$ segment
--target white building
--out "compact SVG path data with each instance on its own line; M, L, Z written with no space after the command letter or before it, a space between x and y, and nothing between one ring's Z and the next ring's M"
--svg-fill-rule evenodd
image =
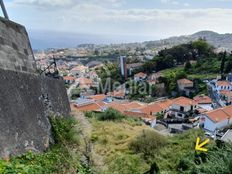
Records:
M222 129L232 124L232 106L227 106L229 107L222 108L212 111L206 113L202 115L202 119L201 119L204 126L204 129L211 132L215 132L217 130Z
M184 118L190 114L190 113L195 111L198 107L197 103L195 101L185 97L180 97L178 98L173 100L173 104L171 105L169 113L170 115L174 115L177 118Z
M217 91L220 92L222 90L232 90L232 84L228 81L217 81L215 85Z
M147 78L147 74L146 74L142 72L135 74L134 77L134 81L139 82L139 81L143 81Z
M214 110L213 109L212 105L213 103L213 102L211 98L207 96L203 95L199 95L193 98L194 100L195 101L196 101L199 107L208 111Z

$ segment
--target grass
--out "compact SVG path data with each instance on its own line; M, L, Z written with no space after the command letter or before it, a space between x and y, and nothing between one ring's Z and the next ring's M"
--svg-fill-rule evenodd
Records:
M78 149L79 143L79 136L78 123L73 119L55 118L51 118L52 127L52 131L55 142L47 152L41 153L35 153L29 152L21 156L12 158L8 161L0 160L0 174L58 174L77 173L78 171L81 172L87 170L80 164L79 154L75 152L75 149ZM85 174L89 174L86 171Z
M153 159L146 160L142 154L132 152L129 148L131 143L145 130L153 130L145 125L137 125L132 123L125 120L120 122L106 121L100 121L95 118L91 118L90 121L93 126L92 139L96 153L103 157L105 163L106 169L105 171L100 173L108 174L113 173L134 174L138 173L138 174L147 172L150 168L151 164L156 163L158 167L161 174L177 174L181 173L181 167L186 166L188 167L192 165L194 166L195 155L195 145L197 137L204 139L204 133L200 130L191 130L185 133L171 137L167 137L167 143L160 148L154 149L154 155ZM211 143L211 145L207 147L210 148L214 146L214 143Z
M190 73L189 75L186 71L187 78L190 79L198 79L202 80L209 79L213 79L217 78L218 74L219 75L221 74L214 73L210 73L192 74ZM184 71L184 67L174 67L176 68L172 68L160 71L161 74L166 77L167 76L168 76L172 73L181 72L179 71Z
M109 157L113 154L114 154L118 152L124 152L128 151L128 143L134 138L141 133L141 131L145 129L149 129L150 128L145 125L137 125L133 123L129 122L125 120L119 123L110 121L106 122L99 121L95 119L91 119L91 122L93 126L92 140L95 144L96 152L105 157Z
M122 120L121 122L105 121L100 121L95 118L91 118L90 120L92 124L93 128L92 137L92 141L94 145L94 149L97 154L103 157L106 166L113 169L109 169L103 172L108 173L112 173L112 170L117 173L118 172L114 170L119 170L120 167L116 166L123 160L128 160L128 165L124 166L122 163L121 168L126 167L129 173L134 171L132 170L130 171L131 166L127 166L129 165L134 165L132 161L136 162L141 161L137 165L142 167L145 171L148 166L144 161L140 159L140 155L132 154L131 153L128 147L129 143L145 129L151 129L145 125L132 120ZM136 172L141 172L140 170Z
M184 71L184 67L182 66L178 66L180 67L177 67L166 69L159 72L164 76L165 76L165 77L170 75L170 73L174 73L182 71Z
M202 80L209 79L216 79L218 75L219 76L221 74L207 74L201 73L203 74L195 74L187 75L187 78L190 79L198 79Z

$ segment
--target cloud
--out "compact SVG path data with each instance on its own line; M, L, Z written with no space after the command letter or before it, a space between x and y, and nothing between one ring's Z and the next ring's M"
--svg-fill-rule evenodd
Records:
M179 5L179 2L175 0L161 0L161 3L166 4Z
M46 30L46 29L58 31L81 33L90 33L114 35L116 34L135 35L144 35L159 38L178 35L187 34L202 30L213 30L220 33L230 32L232 27L232 23L231 19L232 13L231 9L210 8L206 9L189 9L175 9L171 10L165 9L151 9L139 8L127 9L118 7L125 1L121 0L55 0L51 3L52 0L14 0L15 7L10 11L15 12L16 20L28 26L32 29ZM36 7L46 6L47 7L42 11ZM55 3L55 5L60 8L53 8ZM63 8L69 6L73 8Z
M113 7L119 7L123 2L123 0L88 0L13 0L13 4L22 5L29 5L41 7L46 8L56 7L56 8L60 7L61 8L70 7L74 7L81 4L96 4L104 6L105 5L110 5Z

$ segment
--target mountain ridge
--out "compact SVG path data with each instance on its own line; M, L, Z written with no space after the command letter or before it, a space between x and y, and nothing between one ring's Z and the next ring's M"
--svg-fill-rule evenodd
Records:
M92 44L99 48L99 47L103 47L108 46L114 48L120 48L125 46L132 48L140 47L144 47L148 49L154 49L159 50L186 43L197 40L197 39L202 38L206 39L211 45L222 50L232 51L232 33L220 34L216 32L207 30L203 30L189 35L174 36L164 39L157 40L151 39L153 40L145 39L148 41L141 41L141 38L138 38L139 42L124 42L125 40L120 43L111 44L116 36L106 37L102 35L92 35L80 34L62 33L62 35L59 33L51 33L42 32L44 33L39 32L32 34L30 38L31 38L33 49L60 48L73 48L81 45ZM130 41L133 38L129 38ZM136 35L132 37L137 37Z
M158 48L156 49L168 48L177 45L186 43L197 40L200 38L203 38L207 40L207 42L214 46L216 48L223 50L232 51L232 34L230 33L220 34L216 32L207 30L203 30L190 35L186 35L170 37L166 39L163 39L155 41L147 41L142 44L145 44L145 47L152 48Z

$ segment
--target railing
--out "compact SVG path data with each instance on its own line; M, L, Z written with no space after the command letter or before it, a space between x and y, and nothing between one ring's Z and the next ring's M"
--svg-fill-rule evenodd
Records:
M0 0L0 4L3 12L3 14L5 18L5 19L9 20L9 17L6 10L3 0Z

